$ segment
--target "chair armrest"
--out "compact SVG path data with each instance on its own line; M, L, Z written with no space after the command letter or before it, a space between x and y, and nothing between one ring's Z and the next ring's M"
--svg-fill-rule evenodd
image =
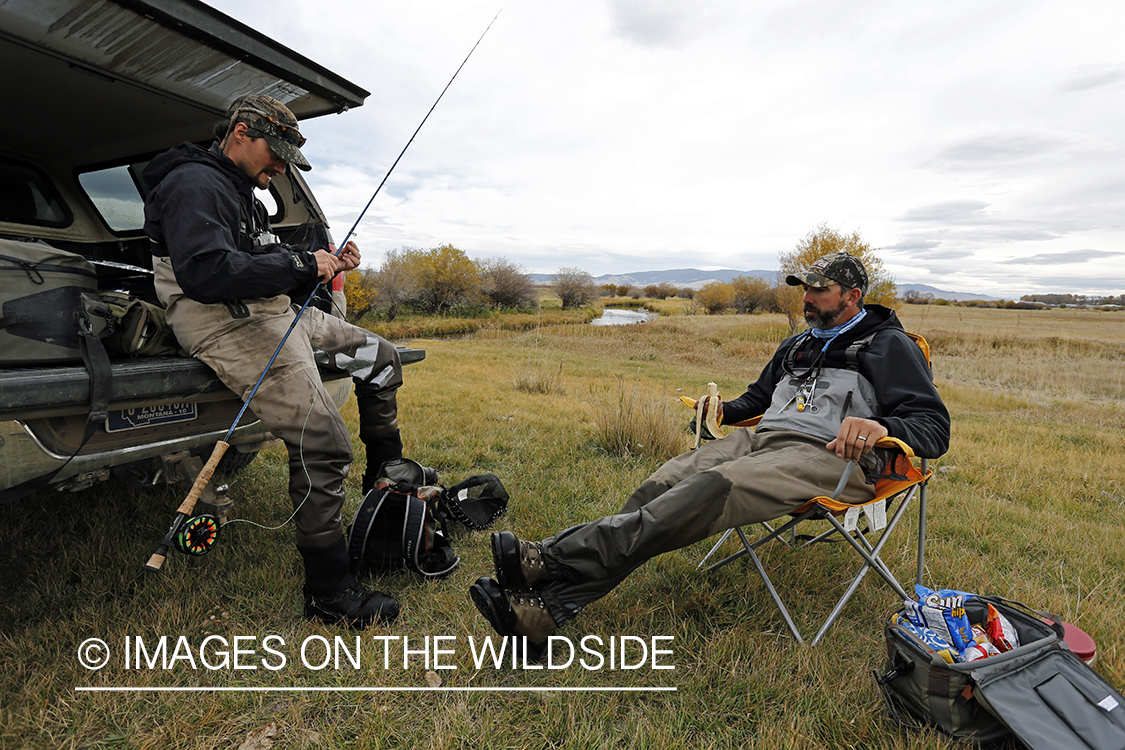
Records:
M888 436L881 439L876 443L875 447L880 448L892 449L900 451L909 458L915 457L915 453L909 445L897 438Z

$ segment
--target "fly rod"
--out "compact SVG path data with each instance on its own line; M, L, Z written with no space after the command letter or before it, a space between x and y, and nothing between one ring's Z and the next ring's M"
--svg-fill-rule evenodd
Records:
M219 525L213 516L193 516L195 505L211 479L219 463L230 446L229 442L236 428L296 325L316 294L318 288L314 288L295 315L288 328L222 440L217 442L211 455L197 476L189 492L177 510L169 529L144 567L148 572L159 572L172 546L188 554L201 555L209 551L217 541ZM499 11L464 59L390 167L334 254L338 258L387 180L428 119L499 15Z

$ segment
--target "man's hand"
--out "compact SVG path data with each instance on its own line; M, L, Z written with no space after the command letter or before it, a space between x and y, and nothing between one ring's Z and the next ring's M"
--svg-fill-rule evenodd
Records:
M337 259L340 264L339 271L349 271L359 266L361 258L359 249L353 241L349 241L341 252Z
M358 248L353 241L349 241L339 256L328 250L317 250L315 254L318 271L318 276L321 283L326 283L332 280L339 272L351 270L359 266L361 256Z
M879 440L888 435L887 429L880 423L872 420L855 417L846 417L841 425L836 439L826 445L827 450L834 451L839 458L849 461L855 461L872 449Z
M314 255L316 260L318 276L320 282L325 283L331 280L337 273L340 265L337 258L331 252L322 249L316 251Z

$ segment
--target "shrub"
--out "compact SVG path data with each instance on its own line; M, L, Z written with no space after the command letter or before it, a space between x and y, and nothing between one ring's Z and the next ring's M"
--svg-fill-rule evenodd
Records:
M579 268L572 267L570 268L560 268L553 280L556 295L560 298L563 308L587 306L596 297L596 288L592 276L587 272Z
M773 286L767 281L759 277L753 277L737 276L730 282L734 292L732 304L736 313L743 314L749 314L760 308L767 308L773 297Z
M538 299L538 291L522 265L506 259L497 257L480 261L479 268L482 290L491 305L499 309L510 308L533 307Z
M705 285L695 296L694 300L712 315L720 314L733 304L735 293L734 288L730 283L714 281Z
M439 314L447 312L457 307L479 304L483 301L484 295L478 266L462 251L449 244L426 251L419 251L411 259L416 266L415 272L418 285L418 305L427 312Z

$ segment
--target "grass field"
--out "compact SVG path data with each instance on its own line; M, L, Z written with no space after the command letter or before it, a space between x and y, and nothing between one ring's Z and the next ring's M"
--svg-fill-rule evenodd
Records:
M403 573L369 581L401 599L404 615L391 627L353 634L301 620L298 594L303 574L287 527L268 529L246 523L228 525L215 551L203 558L171 557L159 577L140 571L186 489L143 491L109 483L75 496L46 492L0 509L0 748L736 748L949 748L957 744L931 732L889 725L870 671L883 667L882 621L896 608L895 597L877 577L869 576L821 646L796 646L751 568L739 562L707 576L693 570L707 543L654 559L559 633L570 637L671 636L658 663L676 668L527 670L475 665L470 648L492 632L467 599L467 586L490 570L487 532L455 535L462 568L446 580L428 583ZM1098 643L1097 671L1114 686L1125 689L1125 618L1119 598L1125 577L1125 316L1109 313L905 306L904 325L931 340L937 384L953 416L953 443L931 482L927 584L1004 595L1056 613L1087 631ZM789 330L782 316L666 316L646 325L615 328L575 325L483 330L470 340L414 340L428 358L408 368L399 407L408 455L437 469L446 485L485 470L499 474L512 496L510 511L496 526L532 539L616 510L630 491L669 455L688 446L680 394L698 396L714 380L728 398L740 394ZM813 627L849 577L853 558L836 544L795 552L774 544L764 556L800 624ZM279 526L288 517L283 454L275 447L230 482L238 518ZM151 650L166 635L171 668L126 668L123 648L140 640ZM79 646L92 637L107 642L109 665L94 672L79 665ZM884 555L906 581L914 558L909 528ZM360 637L360 663L319 664L337 634L351 651ZM86 692L75 688L201 688L198 692ZM426 688L436 676L445 692L362 691L355 688ZM358 504L358 469L349 480L348 520ZM450 652L425 665L426 637ZM467 692L460 688L568 688L554 691ZM668 687L675 692L576 691L576 689ZM416 652L404 669L402 639ZM223 661L220 643L243 650ZM354 404L344 414L355 427Z

